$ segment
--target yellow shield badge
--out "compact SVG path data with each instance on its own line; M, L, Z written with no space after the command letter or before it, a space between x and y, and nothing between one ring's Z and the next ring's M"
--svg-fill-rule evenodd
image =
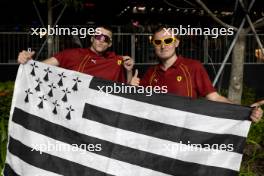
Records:
M177 76L176 78L179 83L182 79L182 76Z
M119 65L121 65L122 64L122 60L118 60L117 63Z

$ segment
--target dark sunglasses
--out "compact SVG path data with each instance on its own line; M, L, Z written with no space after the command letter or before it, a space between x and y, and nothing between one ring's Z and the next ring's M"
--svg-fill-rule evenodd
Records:
M111 43L112 39L108 36L103 34L99 35L95 35L94 38L97 40L102 41L107 43Z
M156 46L160 46L163 42L165 44L163 45L167 45L165 46L170 45L177 40L175 39L177 38L172 37L168 37L168 38L159 39L155 39L151 42Z

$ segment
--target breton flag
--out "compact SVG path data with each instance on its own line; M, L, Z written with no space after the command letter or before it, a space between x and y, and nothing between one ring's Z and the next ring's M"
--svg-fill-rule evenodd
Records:
M154 94L148 97L146 90L135 93L119 93L120 89L110 92L113 86L124 86L126 85L104 80L80 73L48 65L34 61L29 61L28 63L19 67L15 87L10 115L9 128L9 140L5 167L3 172L5 176L15 175L28 176L55 176L59 175L74 176L104 176L108 175L127 176L166 176L170 175L183 176L232 176L238 174L242 158L242 152L250 126L249 116L251 109L246 107L202 100L196 100L165 94Z

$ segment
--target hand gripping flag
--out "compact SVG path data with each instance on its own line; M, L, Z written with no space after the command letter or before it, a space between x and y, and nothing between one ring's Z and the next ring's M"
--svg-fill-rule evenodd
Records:
M136 93L120 93L120 87L114 91L113 85L126 86L79 73L33 61L29 61L28 63L19 67L15 87L10 115L9 128L9 140L5 167L3 172L5 176L15 175L28 176L55 176L59 175L74 176L104 176L108 175L127 176L165 176L169 175L186 176L230 176L237 175L240 168L243 147L251 124L249 117L251 109L246 107L203 100L196 100L165 94L155 94L146 97L146 92Z

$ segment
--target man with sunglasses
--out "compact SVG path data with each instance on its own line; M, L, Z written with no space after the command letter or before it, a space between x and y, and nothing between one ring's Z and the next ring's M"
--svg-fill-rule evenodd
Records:
M111 47L112 43L112 32L110 28L104 26L96 28L96 31L98 31L98 35L91 36L91 44L90 48L81 48L67 49L56 54L52 57L45 60L43 62L48 64L84 73L94 76L109 80L120 82L130 82L132 75L132 70L134 63L133 59L128 56L119 56L112 52L106 50ZM24 64L30 59L31 59L35 52L21 51L18 56L18 63ZM125 76L125 69L126 71L126 79Z
M155 54L158 56L160 63L149 68L146 72L144 76L141 80L137 77L137 70L130 83L132 85L139 86L137 85L146 86L156 86L160 87L167 86L168 93L172 93L181 96L189 97L193 98L204 97L209 100L228 103L232 103L226 98L217 93L213 86L205 69L200 62L192 59L181 57L183 56L177 56L175 49L179 46L179 39L173 35L170 31L165 28L161 27L155 31L153 37L152 42L154 46ZM261 119L263 112L261 108L255 107L252 112L251 117L253 121L257 122Z

